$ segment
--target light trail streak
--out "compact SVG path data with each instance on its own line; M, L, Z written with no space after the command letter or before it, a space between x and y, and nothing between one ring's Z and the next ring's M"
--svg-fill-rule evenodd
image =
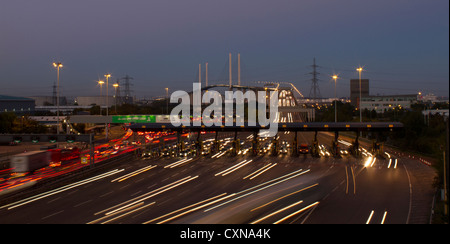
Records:
M263 170L273 164L271 163L268 164L257 170L242 178L245 179L257 173L262 170Z
M382 224L384 224L387 214L387 211L385 211L383 215L383 217L381 223Z
M116 181L121 182L127 179L135 176L142 173L154 168L158 166L154 165L151 165L146 167L145 167L141 169L137 170L125 175L112 180L111 181L111 182L115 182Z
M36 196L29 197L13 203L2 206L0 208L8 208L8 210L27 204L47 197L60 193L79 186L87 184L91 182L99 180L105 178L123 171L124 169L118 170L120 169L115 169L115 170L107 172L103 174L80 181L61 187L58 188L50 191L35 195Z
M241 162L226 169L220 172L215 174L215 176L221 175L224 176L247 164L253 161L251 160L247 162L247 160L245 160Z
M255 175L249 178L251 180L257 177L265 172L269 170L277 165L277 163L276 163L272 165L263 170Z
M319 204L318 200L317 202L316 202L305 207L285 217L284 217L281 219L273 223L274 224L278 224L298 214L306 210Z
M182 211L198 205L209 201L223 196L227 194L228 193L222 193L222 194L210 198L196 203L190 205L185 207L171 212L156 218L150 220L143 223L144 224L148 224L171 215ZM167 222L180 216L187 214L187 213L195 211L196 210L190 210L186 212L170 218L160 222L158 224Z
M312 185L299 190L286 195L282 197L276 199L260 206L251 210L250 212L254 211L258 209L262 208L271 204L282 199L295 194L311 188L316 186L320 184L318 183Z
M295 173L299 171L296 171L291 173L277 178L273 180L263 183L251 188L242 191L235 194L238 195L248 191L251 191L251 192L238 196L226 202L219 204L204 211L205 212L207 212L214 209L219 207L237 200L244 197L255 193L286 181L304 174L310 171L309 169L307 170L299 173ZM260 188L252 191L250 190L260 187L262 188ZM277 182L271 184L269 183L274 182L272 181L276 181ZM270 184L266 186L262 187L260 186L267 185L265 184ZM293 176L287 177L292 174L294 174ZM281 179L283 179L282 180L278 180ZM284 179L281 178L286 178Z
M183 159L175 162L171 164L165 166L164 168L173 168L185 163L189 162L190 161L194 159L192 158L188 159Z
M109 215L133 205L143 201L160 194L174 188L186 183L199 177L198 176L198 175L194 177L189 176L159 188L149 192L142 195L126 201L109 208L96 213L94 214L97 215L106 212L105 215ZM113 210L111 210L115 208L117 209Z
M373 216L374 212L374 210L372 210L370 214L368 220L367 218L366 224L369 224Z
M251 224L256 224L268 218L277 214L290 208L300 204L304 202L303 201L304 200L299 201L295 203L285 207L281 209L267 215L257 220L250 223Z

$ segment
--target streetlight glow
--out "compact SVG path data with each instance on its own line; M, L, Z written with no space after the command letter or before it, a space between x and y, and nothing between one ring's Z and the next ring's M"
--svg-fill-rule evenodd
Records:
M335 85L335 109L334 107L335 111L335 122L337 122L337 101L336 86L338 77L339 76L335 74L331 77L334 79Z
M59 132L59 125L60 127L59 119L59 115L60 91L59 80L60 80L59 76L60 68L64 67L63 66L61 62L53 62L53 66L57 69L57 104L57 127L56 129L57 133L58 136ZM59 148L59 143L57 143L57 147Z
M109 97L108 97L109 95L108 90L109 92L108 86L109 86L108 82L110 77L111 77L111 74L107 73L109 74L105 74L104 76L106 79L106 116L109 116ZM105 131L105 136L108 141L108 123L106 123L105 128L106 126Z

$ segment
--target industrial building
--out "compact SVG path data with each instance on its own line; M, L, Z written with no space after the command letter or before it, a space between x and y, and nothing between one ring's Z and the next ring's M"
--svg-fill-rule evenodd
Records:
M29 96L28 98L34 99L35 101L35 106L46 106L57 105L56 100L57 102L57 98L52 96ZM59 105L63 106L68 104L67 98L65 96L61 96L59 99Z
M80 97L76 97L75 102L77 104L80 106L91 106L93 105L106 106L107 104L108 103L109 107L114 106L116 101L114 96L108 96L108 101L106 96L78 96ZM118 103L119 105L119 101L117 101Z
M0 95L0 112L13 112L18 113L33 112L35 109L35 100L30 98L21 97L17 97L4 95Z
M350 82L350 96L351 104L357 108L359 107L360 90L359 87L359 79L351 79ZM369 96L369 79L361 79L361 97L363 98Z
M398 95L376 96L363 96L361 106L362 110L367 109L370 111L374 110L379 113L390 110L395 108L400 109L410 109L412 104L417 103L417 99L418 95L416 94L408 94L406 95Z

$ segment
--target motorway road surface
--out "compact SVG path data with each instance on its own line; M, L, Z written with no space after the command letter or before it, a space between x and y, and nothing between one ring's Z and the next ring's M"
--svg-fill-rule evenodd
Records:
M312 158L309 154L293 157L286 155L272 156L268 155L252 156L248 154L231 157L226 154L217 159L211 156L179 158L137 159L109 169L99 174L38 195L0 206L0 223L186 223L268 223L323 224L327 223L340 224L388 224L429 223L433 193L432 182L435 173L432 168L408 157L398 157L391 151L391 158L379 159L368 161L368 157L357 159L352 156L343 156L340 160L330 157ZM329 148L333 135L326 133L319 133L319 141ZM299 133L300 142L312 142L313 133ZM280 135L282 140L292 141L293 133ZM242 133L241 138L245 139L249 134Z

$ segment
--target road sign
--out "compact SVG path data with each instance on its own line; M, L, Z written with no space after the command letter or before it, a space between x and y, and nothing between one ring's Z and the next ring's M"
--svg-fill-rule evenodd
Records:
M112 123L155 123L156 121L156 116L154 115L126 115L124 116L112 116Z
M82 156L81 159L81 164L88 164L88 158L84 156Z

